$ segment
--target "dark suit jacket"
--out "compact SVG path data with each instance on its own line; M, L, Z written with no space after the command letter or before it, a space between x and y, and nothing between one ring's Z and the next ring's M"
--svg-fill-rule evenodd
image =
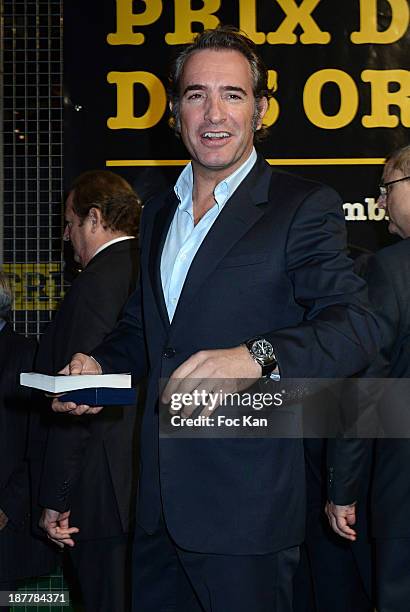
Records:
M149 368L149 384L142 429L140 492L137 518L145 531L154 532L162 509L169 532L179 546L193 551L228 554L266 553L297 544L303 539L304 507L303 445L301 440L265 439L158 439L158 385L192 354L200 350L232 347L260 334L273 341L283 377L323 377L348 375L366 366L374 350L373 321L364 308L363 283L352 271L352 263L345 255L345 225L340 199L332 190L315 183L273 171L261 157L225 206L204 240L190 267L172 324L168 320L160 279L160 259L166 235L177 205L174 191L151 202L144 211L141 235L141 285L129 302L124 317L105 343L93 353L106 372L130 369L139 377Z
M61 511L71 509L70 523L82 529L76 539L107 537L128 531L133 511L132 500L135 494L137 462L137 452L135 448L136 422L137 417L135 407L123 407L117 406L106 409L95 418L71 418L65 415L56 415L50 428L44 462L39 500L41 506ZM138 265L137 240L133 239L113 244L95 256L72 284L55 317L41 339L36 367L40 372L57 373L67 363L74 352L90 352L111 331L121 315L128 296L135 289ZM49 406L44 409L50 414Z
M0 581L45 574L51 571L56 563L55 551L46 543L32 537L30 533L30 492L28 472L28 466L25 460L30 404L30 391L19 386L19 374L23 371L32 371L36 342L15 333L7 323L0 333L0 508L8 515L9 521L5 528L0 531Z
M381 383L378 402L374 402L379 429L379 438L375 440L334 441L330 450L331 485L329 495L338 504L347 504L357 499L365 474L365 462L369 453L373 453L374 459L371 489L371 511L373 535L377 537L410 537L409 515L410 511L410 477L408 473L410 458L410 418L409 404L410 398L410 304L410 238L381 250L369 261L366 276L369 287L369 296L378 318L382 336L382 344L379 357L366 372L367 378L386 377L393 378L392 384Z

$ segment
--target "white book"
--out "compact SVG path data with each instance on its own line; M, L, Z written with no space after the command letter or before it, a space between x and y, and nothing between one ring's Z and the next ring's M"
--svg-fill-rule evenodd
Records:
M20 385L29 387L53 393L62 393L73 390L89 388L131 388L131 374L113 374L91 375L73 375L67 376L63 375L51 376L33 372L20 374Z

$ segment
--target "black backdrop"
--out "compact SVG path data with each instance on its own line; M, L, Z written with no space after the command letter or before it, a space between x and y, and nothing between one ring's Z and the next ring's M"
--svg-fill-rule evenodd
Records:
M168 126L164 95L169 62L179 45L188 43L193 33L220 22L240 26L256 42L277 87L270 116L274 121L268 137L259 148L268 160L286 170L328 183L338 190L344 201L350 241L360 247L375 250L392 240L388 234L383 212L374 207L384 157L395 148L409 142L410 111L409 32L409 0L268 0L86 0L69 0L64 6L65 126L65 178L67 187L78 173L87 169L108 167L126 177L145 199L177 177L188 154Z

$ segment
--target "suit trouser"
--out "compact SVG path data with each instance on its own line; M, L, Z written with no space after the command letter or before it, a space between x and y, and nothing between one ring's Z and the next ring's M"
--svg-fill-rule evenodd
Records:
M326 443L324 439L304 439L306 466L307 502L306 536L301 563L295 579L295 593L294 612L313 610L317 612L370 612L374 609L371 603L371 550L367 535L366 518L361 510L366 508L366 500L359 500L359 512L357 525L359 536L358 541L354 543L347 542L335 534L330 527L324 512L326 497ZM310 607L306 601L310 601Z
M80 588L84 606L85 612L129 612L131 604L131 567L132 535L125 534L115 537L81 541L77 541L74 548L67 550Z
M259 555L224 555L190 552L177 547L162 522L156 532L150 536L137 525L134 544L133 575L133 612L292 612L292 581L299 559L299 548L295 547L273 554Z
M340 542L336 540L336 534L327 533L326 525L320 525L320 517L318 517L316 528L310 532L305 543L305 554L301 565L298 569L295 585L295 601L294 612L299 612L307 610L315 610L315 612L371 612L373 607L361 581L353 548L357 543L360 547L361 542L357 542L351 545L340 538ZM309 577L312 583L310 593L308 582ZM307 606L306 598L310 599L311 605Z
M0 591L4 591L9 592L14 591L18 588L19 582L20 581L14 580L11 580L7 581L0 581ZM8 606L0 606L0 612L8 612L12 608L11 607L7 605Z
M391 539L376 539L375 543L376 589L376 607L378 612L408 612L410 608L410 538L393 538Z

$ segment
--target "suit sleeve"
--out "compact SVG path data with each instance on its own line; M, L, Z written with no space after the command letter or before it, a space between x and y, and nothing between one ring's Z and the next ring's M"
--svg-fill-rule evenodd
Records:
M397 287L385 268L381 256L376 255L370 259L367 270L364 275L368 282L369 296L377 315L382 341L379 355L367 369L362 380L355 380L355 389L359 390L367 386L357 404L362 415L367 413L367 424L371 424L369 417L373 417L374 426L375 430L379 422L377 406L384 389L383 380L378 387L376 378L388 376L393 347L399 334L400 316L400 298L397 292ZM372 455L373 439L353 438L347 438L342 436L328 441L328 497L335 503L341 505L347 505L358 499L366 486L369 475L369 464ZM350 410L352 405L351 397L347 397L347 404Z
M108 335L103 344L92 351L92 355L101 365L104 373L123 372L131 372L136 382L146 374L147 366L147 354L145 342L145 337L143 332L141 306L141 287L139 286L130 297L125 308L123 316L112 332Z
M346 235L345 222L341 202L336 193L329 188L322 187L306 197L299 207L290 226L287 242L287 273L293 287L295 301L303 307L305 313L303 322L297 326L266 334L275 347L282 378L341 378L355 374L367 367L377 350L379 339L378 326L368 307L366 285L353 271L353 264L346 254Z
M372 436L376 436L378 428L377 405L382 385L379 389L376 379L363 377L346 379L340 401L341 426L339 435L329 439L327 443L328 499L339 505L347 505L365 498L368 488L371 470L373 442Z
M376 256L370 259L365 277L367 281L369 289L369 298L374 307L380 328L382 341L380 350L380 354L385 363L390 363L392 359L393 348L400 334L400 317L401 319L400 304L401 298L393 276L388 271L382 261L382 256Z

